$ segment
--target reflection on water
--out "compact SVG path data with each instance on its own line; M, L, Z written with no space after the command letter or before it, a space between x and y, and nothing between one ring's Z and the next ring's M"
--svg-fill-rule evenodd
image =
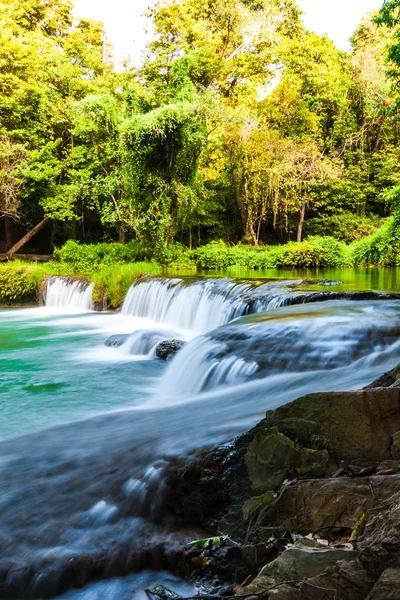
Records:
M331 280L344 283L328 288L333 291L367 291L372 290L393 292L400 291L400 268L326 268L314 269L256 270L232 267L222 271L198 270L196 274L201 277L230 277L248 279L292 280L319 279ZM184 275L193 276L193 271L187 271L181 270L180 276ZM327 289L323 286L312 286L313 289Z

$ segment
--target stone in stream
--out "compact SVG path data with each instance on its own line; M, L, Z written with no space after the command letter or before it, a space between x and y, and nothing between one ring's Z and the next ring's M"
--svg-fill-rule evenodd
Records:
M110 347L119 347L123 345L128 338L130 334L116 334L111 336L104 342L105 346Z
M162 360L171 360L175 355L185 344L182 340L172 339L170 340L166 340L157 345L155 353L158 358Z

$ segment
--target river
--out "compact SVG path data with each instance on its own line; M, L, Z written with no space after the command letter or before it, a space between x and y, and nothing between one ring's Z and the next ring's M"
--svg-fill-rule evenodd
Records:
M45 306L38 308L0 311L0 582L4 597L19 598L59 597L86 600L131 598L133 589L139 593L150 576L144 572L139 576L128 575L135 568L128 560L134 546L165 534L153 517L163 509L157 503L163 483L164 459L231 439L260 420L266 411L309 392L360 388L400 362L400 300L395 296L348 296L342 292L369 290L397 292L398 270L345 270L318 274L319 278L339 280L344 283L299 284L306 273L267 274L271 279L248 280L242 272L239 281L222 277L158 278L142 281L132 287L119 314L97 313L90 311L91 289L60 279L49 281ZM170 363L156 359L154 349L158 342L175 337L188 343ZM78 586L87 585L80 591L64 591L79 584L70 576L70 566L101 555L102 569L88 571ZM118 347L104 345L106 340L114 334L129 334ZM111 567L118 555L119 569ZM90 579L101 579L91 586Z

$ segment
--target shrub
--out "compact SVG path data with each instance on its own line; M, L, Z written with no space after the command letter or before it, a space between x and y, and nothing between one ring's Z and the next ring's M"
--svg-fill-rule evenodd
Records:
M272 247L262 246L258 248L240 245L231 247L222 242L214 242L193 251L192 256L197 266L202 268L223 270L232 267L241 267L253 269L303 268L343 266L346 262L348 253L346 245L332 237L309 238L310 239L300 243L291 242L285 245Z
M41 282L44 278L46 274L45 269L32 265L6 264L0 266L0 301L7 302L23 302L34 301L38 296Z
M393 219L389 219L386 224L370 236L352 244L349 249L350 258L349 263L354 266L396 266L399 262L400 241L395 222Z
M151 254L138 240L134 240L126 244L114 243L84 244L71 240L69 240L63 247L54 251L54 256L56 260L69 266L72 272L77 273L89 273L96 269L99 265L109 266L119 264L123 264L140 261L147 257Z
M91 279L94 283L94 289L93 300L100 303L105 295L109 308L117 308L121 306L126 295L130 287L139 276L146 274L159 274L162 268L154 262L145 263L140 261L139 263L120 265L104 266L92 275Z

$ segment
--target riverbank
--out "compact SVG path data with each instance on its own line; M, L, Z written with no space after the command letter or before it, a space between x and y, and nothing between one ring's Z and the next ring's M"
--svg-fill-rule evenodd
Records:
M396 368L362 391L310 394L266 414L265 420L229 445L221 446L185 465L173 466L169 475L167 505L173 507L182 523L209 527L215 536L224 535L228 537L190 554L191 559L202 565L207 590L227 596L232 595L279 600L385 600L397 598L400 587L400 510L400 368Z
M72 279L81 279L94 284L93 297L93 305L106 306L112 309L120 307L127 292L134 281L145 274L161 274L161 267L155 263L140 262L131 264L107 266L98 266L92 271L77 272L66 264L53 261L44 264L27 263L22 261L14 261L4 264L0 264L0 306L17 308L38 306L48 277L57 276L68 277Z
M102 306L106 304L110 308L120 308L129 288L136 279L144 274L156 275L161 273L175 275L179 273L195 275L202 269L209 273L231 272L234 277L240 272L247 271L250 278L265 277L267 272L286 273L295 270L309 273L300 277L314 276L321 269L343 269L359 267L396 267L400 262L398 243L393 219L371 236L349 245L330 237L312 237L300 243L290 243L279 246L261 246L257 248L240 244L235 246L219 242L213 242L192 251L179 244L174 244L163 253L143 247L137 240L126 244L110 243L87 245L70 240L61 248L54 251L54 260L44 263L13 261L0 264L0 304L4 306L16 305L28 306L37 305L46 277L53 275L84 278L94 285L93 301L95 305Z

